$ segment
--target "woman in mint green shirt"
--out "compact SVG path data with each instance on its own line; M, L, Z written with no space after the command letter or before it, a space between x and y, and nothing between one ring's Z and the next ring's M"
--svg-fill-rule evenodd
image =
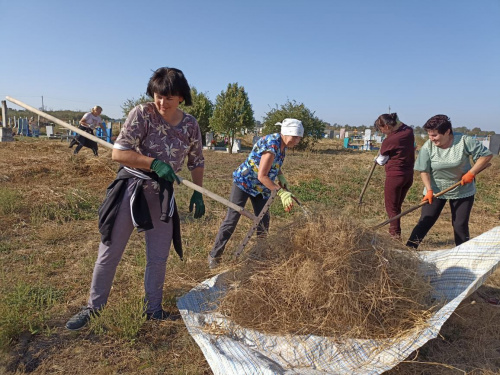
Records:
M445 204L449 201L452 217L452 224L454 231L454 239L457 246L469 240L469 219L476 191L474 176L492 159L492 153L477 140L469 136L453 134L451 122L447 115L436 115L429 119L423 127L427 131L429 138L422 147L415 164L414 169L419 171L424 185L424 196L422 200L430 203L422 206L421 217L412 232L406 246L417 248L437 220ZM434 195L450 187L460 181L462 185L436 198ZM470 156L474 161L474 167L470 163Z

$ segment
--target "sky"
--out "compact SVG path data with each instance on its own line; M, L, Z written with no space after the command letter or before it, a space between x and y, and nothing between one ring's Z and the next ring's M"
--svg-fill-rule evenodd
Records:
M256 120L261 121L266 113L290 100L303 104L327 123L356 126L371 125L381 113L397 112L400 120L409 125L421 126L435 114L447 114L455 127L464 126L500 133L500 0L285 0L209 1L205 0L173 1L86 0L77 2L64 0L0 0L2 51L0 82L0 97L10 96L36 108L44 107L50 110L66 109L88 111L95 105L103 106L103 114L116 119L124 117L121 106L127 99L137 99L144 93L153 71L162 66L175 67L183 71L190 85L207 94L212 101L233 82L243 86L248 94ZM9 101L8 108L21 109Z

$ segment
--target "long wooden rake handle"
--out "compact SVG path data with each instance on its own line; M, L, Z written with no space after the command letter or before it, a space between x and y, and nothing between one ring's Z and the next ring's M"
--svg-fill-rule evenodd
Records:
M362 204L362 200L365 192L376 167L377 163L378 162L374 161L364 186L359 197L359 203L357 204L361 205Z
M377 229L407 214L412 212L417 209L429 203L427 200L426 200L415 206L389 219L371 228L372 229ZM446 189L434 195L433 198L436 198L452 190L461 185L461 180L453 185ZM476 173L476 176L482 171L487 168L491 166L491 163L488 163L480 170Z
M113 149L113 145L72 125L61 120L53 116L41 111L7 95L6 99L15 104L41 116L55 123L71 130L110 149ZM236 211L240 214L247 217L253 221L257 219L255 215L241 207L218 195L188 180L178 177L182 184L207 196L215 200Z

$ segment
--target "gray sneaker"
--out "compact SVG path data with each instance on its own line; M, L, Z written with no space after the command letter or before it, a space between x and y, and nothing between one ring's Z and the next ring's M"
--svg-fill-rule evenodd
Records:
M215 258L208 254L208 264L210 269L214 269L218 267L219 267L220 264L222 260L221 257L215 257Z
M87 325L90 320L92 316L98 316L99 314L98 310L87 307L86 307L69 319L65 326L67 329L72 330L78 330L82 328L86 325Z

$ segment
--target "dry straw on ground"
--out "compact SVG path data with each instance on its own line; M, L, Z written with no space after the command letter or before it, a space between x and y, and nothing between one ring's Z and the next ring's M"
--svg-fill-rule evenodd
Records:
M392 250L403 245L388 238L379 238L374 242L374 233L345 217L334 217L321 214L310 220L299 219L258 244L236 271L228 273L229 291L220 303L220 311L241 326L273 334L313 334L330 337L382 338L395 337L413 329L424 326L435 307L431 302L431 287L429 281L418 274L420 262L415 252L408 250Z

